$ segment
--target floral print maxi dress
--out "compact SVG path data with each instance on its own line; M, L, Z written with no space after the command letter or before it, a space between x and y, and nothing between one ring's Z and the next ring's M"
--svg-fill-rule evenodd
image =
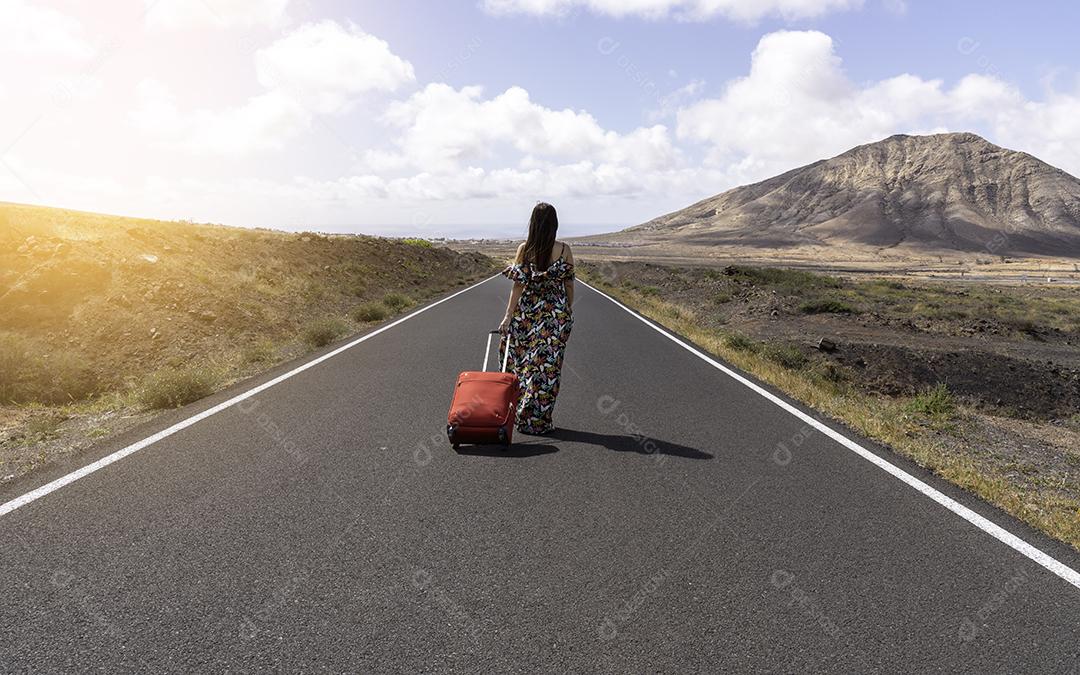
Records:
M560 257L544 271L537 271L528 263L509 266L502 272L505 276L524 286L519 302L512 316L507 340L510 350L508 368L518 376L521 388L517 414L517 428L524 433L541 434L553 429L552 414L559 388L564 350L571 331L573 320L564 282L574 277L573 265Z

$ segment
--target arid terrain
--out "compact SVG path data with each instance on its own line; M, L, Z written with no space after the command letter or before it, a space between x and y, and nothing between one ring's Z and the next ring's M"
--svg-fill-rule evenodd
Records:
M821 254L804 254L782 250L745 250L720 246L689 248L675 244L621 245L595 240L591 238L566 238L573 247L575 259L600 264L607 262L631 262L721 268L740 264L873 278L975 281L1017 284L1029 283L1068 286L1080 286L1080 258L1061 257L992 259L984 255L960 255L949 253L928 257L888 258L876 255L869 258L840 259ZM454 249L465 252L479 252L503 261L512 257L521 239L475 239L449 242Z
M892 447L1053 535L1080 548L1080 295L1071 287L837 277L783 269L747 267L710 268L634 263L583 263L583 276L632 306L825 413Z
M125 218L30 206L0 204L0 481L7 480L148 418L154 410L190 402L247 376L334 341L428 299L492 273L494 262L479 254L459 254L421 240L393 240L362 236L328 236Z

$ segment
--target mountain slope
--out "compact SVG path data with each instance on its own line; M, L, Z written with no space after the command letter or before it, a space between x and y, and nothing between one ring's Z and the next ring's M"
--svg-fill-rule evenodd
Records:
M950 251L1016 256L1080 256L1080 180L1027 154L998 147L972 133L920 136L897 135L788 172L758 183L739 187L614 235L616 239L675 243L696 246L733 246L759 248L819 247L884 251L891 248L922 254Z

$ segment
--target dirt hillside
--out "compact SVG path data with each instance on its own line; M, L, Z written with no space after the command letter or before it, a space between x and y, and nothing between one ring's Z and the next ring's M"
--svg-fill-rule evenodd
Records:
M897 135L791 171L756 184L739 187L619 233L594 237L589 240L702 248L735 247L750 251L788 252L811 251L821 260L838 260L881 253L918 259L959 252L991 256L1080 258L1080 180L1028 154L1000 148L972 133L920 136Z
M0 463L0 481L46 460L50 443L70 448L125 427L117 419L140 419L141 411L186 403L279 362L295 357L405 310L414 304L493 273L495 262L479 253L462 254L419 240L395 240L364 236L331 236L127 218L32 206L0 204Z

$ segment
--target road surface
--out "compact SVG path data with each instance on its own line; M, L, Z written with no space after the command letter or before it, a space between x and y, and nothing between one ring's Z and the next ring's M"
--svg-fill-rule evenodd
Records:
M481 366L484 334L501 316L509 283L498 277L461 293L293 375L297 362L160 418L78 459L4 488L0 521L0 669L7 671L503 671L712 672L877 671L1068 672L1080 667L1080 589L1067 578L1080 566L1073 552L843 429L827 433L712 365L603 296L580 285L553 437L519 437L511 453L482 448L455 454L444 440L445 416L457 372ZM14 499L164 429L164 438L36 498ZM268 387L177 430L172 426L270 382ZM1020 539L1028 554L988 532L997 525ZM907 473L917 486L888 471L891 465ZM869 461L838 438L868 450Z

